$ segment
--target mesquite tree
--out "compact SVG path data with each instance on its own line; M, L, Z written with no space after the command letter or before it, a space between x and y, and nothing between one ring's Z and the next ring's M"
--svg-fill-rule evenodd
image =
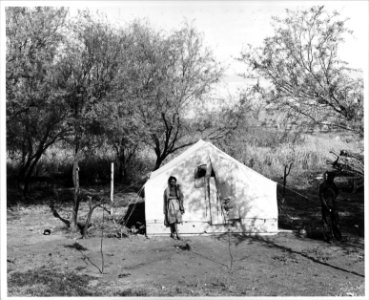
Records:
M63 101L63 92L59 90L55 80L57 73L57 64L56 59L58 51L65 41L62 32L68 10L45 7L27 8L11 7L6 9L6 42L7 46L6 59L6 91L7 141L8 153L20 160L19 175L19 181L23 183L23 194L26 195L30 178L33 174L35 167L46 150L53 144L65 136L68 130L64 125L67 116Z
M185 120L185 116L190 104L200 100L220 78L222 71L209 50L204 47L200 36L193 28L186 26L167 36L163 36L160 32L154 32L147 27L137 23L131 27L130 33L133 37L134 53L128 77L132 83L130 93L131 98L134 102L135 114L140 126L144 142L153 149L156 155L155 169L159 168L161 164L168 155L193 143L193 141L187 139L186 134L188 130Z
M139 72L144 71L138 68L140 62L136 60L137 56L137 46L135 43L136 36L128 29L119 29L120 45L119 62L116 75L111 83L115 88L107 95L108 99L105 104L105 107L109 113L105 114L105 118L99 118L104 128L104 140L115 152L116 156L118 176L117 180L125 182L129 182L129 164L143 145L144 129L137 114L137 91L138 81L135 71Z
M363 134L363 81L361 73L348 67L347 63L339 59L339 46L343 43L346 36L351 33L347 27L345 21L341 19L338 13L328 13L324 7L320 6L301 11L288 11L284 18L273 18L274 35L265 38L261 48L251 48L242 53L241 61L245 62L249 68L265 79L272 86L268 88L268 97L282 108L294 112L316 124L324 123L332 127L337 127L357 133Z
M73 169L74 197L74 204L71 223L72 229L77 229L79 204L81 199L79 183L79 162L83 156L85 150L89 150L96 145L96 137L103 134L104 128L101 121L108 117L109 111L107 108L108 94L115 88L114 84L114 78L117 72L120 52L120 38L109 25L101 21L93 20L87 12L81 12L76 21L71 23L69 29L70 42L65 47L63 56L59 59L63 60L59 65L60 69L58 81L60 88L65 91L66 110L68 111L68 125L71 129L71 133L66 140L70 143L74 150Z

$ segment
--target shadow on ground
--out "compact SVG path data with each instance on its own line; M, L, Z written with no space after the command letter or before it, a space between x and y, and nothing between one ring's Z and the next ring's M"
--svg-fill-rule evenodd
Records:
M327 262L328 258L323 255L319 256L320 255L311 255L305 250L299 251L287 246L277 242L272 238L257 236L232 235L232 240L236 246L240 244L245 242L249 244L256 243L260 243L267 247L279 249L286 253L291 254L298 255L303 257L313 262L344 272L352 274L360 277L365 278L365 275L354 271L350 270L331 264ZM355 245L349 243L341 242L335 242L333 245L349 252ZM226 233L217 238L222 239L228 239L227 234Z
M305 229L308 238L316 240L323 240L322 226L321 205L316 188L310 188L292 191L287 191L284 203L280 200L282 199L280 188L278 190L279 220L279 228L297 231L301 229ZM359 240L364 237L364 190L353 193L341 190L336 202L337 206L337 211L339 215L339 225L344 237L348 240L347 237L351 240L355 239Z

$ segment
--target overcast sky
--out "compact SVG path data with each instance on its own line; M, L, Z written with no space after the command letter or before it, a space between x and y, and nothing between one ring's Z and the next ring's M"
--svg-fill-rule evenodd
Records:
M106 14L109 20L118 25L124 25L137 18L147 20L154 28L168 31L178 28L186 20L192 22L197 29L203 34L205 44L212 49L217 59L228 67L224 81L220 88L224 92L233 93L243 86L244 80L237 75L242 71L242 65L234 59L239 56L242 49L246 44L260 45L264 38L272 33L270 22L272 16L282 16L287 8L292 10L317 5L323 5L330 10L336 10L345 18L349 18L347 25L353 30L354 34L342 47L340 55L345 60L354 68L368 67L368 1L195 1L139 1L105 2L98 2L90 2L94 8Z

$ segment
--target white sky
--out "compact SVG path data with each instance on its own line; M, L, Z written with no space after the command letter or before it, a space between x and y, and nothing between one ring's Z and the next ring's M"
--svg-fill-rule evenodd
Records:
M241 64L234 59L239 56L242 49L246 44L260 45L264 38L273 32L270 23L272 16L279 16L284 13L286 8L293 9L308 7L315 5L323 5L330 10L337 10L342 17L350 19L347 24L354 32L353 36L349 38L341 50L341 58L347 61L353 68L362 68L368 66L368 1L241 1L129 1L117 2L94 2L88 7L97 9L108 16L108 20L118 25L124 25L137 18L146 20L156 29L161 29L167 31L178 28L186 20L192 22L197 29L203 34L205 44L211 49L218 60L228 67L224 80L221 84L219 89L223 93L233 93L244 86L245 81L238 75L243 69Z
M341 47L341 58L349 63L353 68L366 68L368 64L368 1L250 1L243 1L3 1L2 5L14 5L35 6L39 5L70 6L73 14L77 9L89 8L107 15L109 21L119 26L126 25L135 19L147 20L155 29L167 31L178 28L186 21L191 22L203 36L205 45L211 48L217 60L227 67L224 78L214 93L220 96L236 95L237 90L245 86L245 80L237 75L243 72L243 64L235 60L245 45L250 44L254 46L260 45L264 38L272 33L271 22L271 16L281 16L287 8L292 10L317 5L323 5L330 10L337 10L345 18L350 18L347 24L354 32L354 36L348 39L346 44Z

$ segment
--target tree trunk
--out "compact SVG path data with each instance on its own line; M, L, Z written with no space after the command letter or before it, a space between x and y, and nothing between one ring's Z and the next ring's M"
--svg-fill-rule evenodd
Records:
M128 169L128 165L131 160L134 156L138 147L139 146L132 144L128 144L123 138L121 142L116 148L116 156L118 159L119 164L118 165L118 172L117 180L120 182L128 183L128 176L129 174Z
M283 198L282 202L286 201L285 200L286 187L287 181L287 177L289 176L293 163L291 163L290 162L289 167L287 163L284 167L283 185L283 189L282 194L283 194Z
M154 171L160 168L161 165L164 159L165 158L163 158L159 156L158 155L155 163L155 166L153 170Z
M87 231L91 221L91 219L94 209L98 207L99 205L92 206L92 197L89 197L89 213L88 213L86 221L82 231L82 236L84 239L87 235Z
M72 230L77 231L78 229L78 213L80 201L80 196L79 175L79 152L77 151L74 158L72 174L73 178L74 190L74 202L72 214L71 225Z
M42 155L42 153L36 153L38 154L34 157L29 157L29 158L26 163L21 169L19 173L19 180L23 185L23 187L21 187L23 196L25 199L29 191L30 180L32 176L34 170Z
M125 150L124 149L120 149L120 150L118 153L119 164L118 171L118 181L123 182L124 182L127 180L127 176L126 172L127 168L127 163L126 159Z
M18 177L18 187L22 192L23 197L26 197L26 195L28 192L29 183L27 181L26 175L28 172L29 167L31 163L31 162L30 153L27 158L26 160L25 158L19 170Z
M282 195L283 193L283 198L285 198L286 185L287 181L286 170L287 166L285 166L283 180L283 188Z
M166 138L166 141L162 151L161 152L161 147L160 142L157 136L154 134L152 137L153 143L154 141L153 149L156 155L156 160L155 165L153 171L157 170L160 166L163 161L169 153L167 153L167 150L168 138ZM168 132L166 135L168 136Z

